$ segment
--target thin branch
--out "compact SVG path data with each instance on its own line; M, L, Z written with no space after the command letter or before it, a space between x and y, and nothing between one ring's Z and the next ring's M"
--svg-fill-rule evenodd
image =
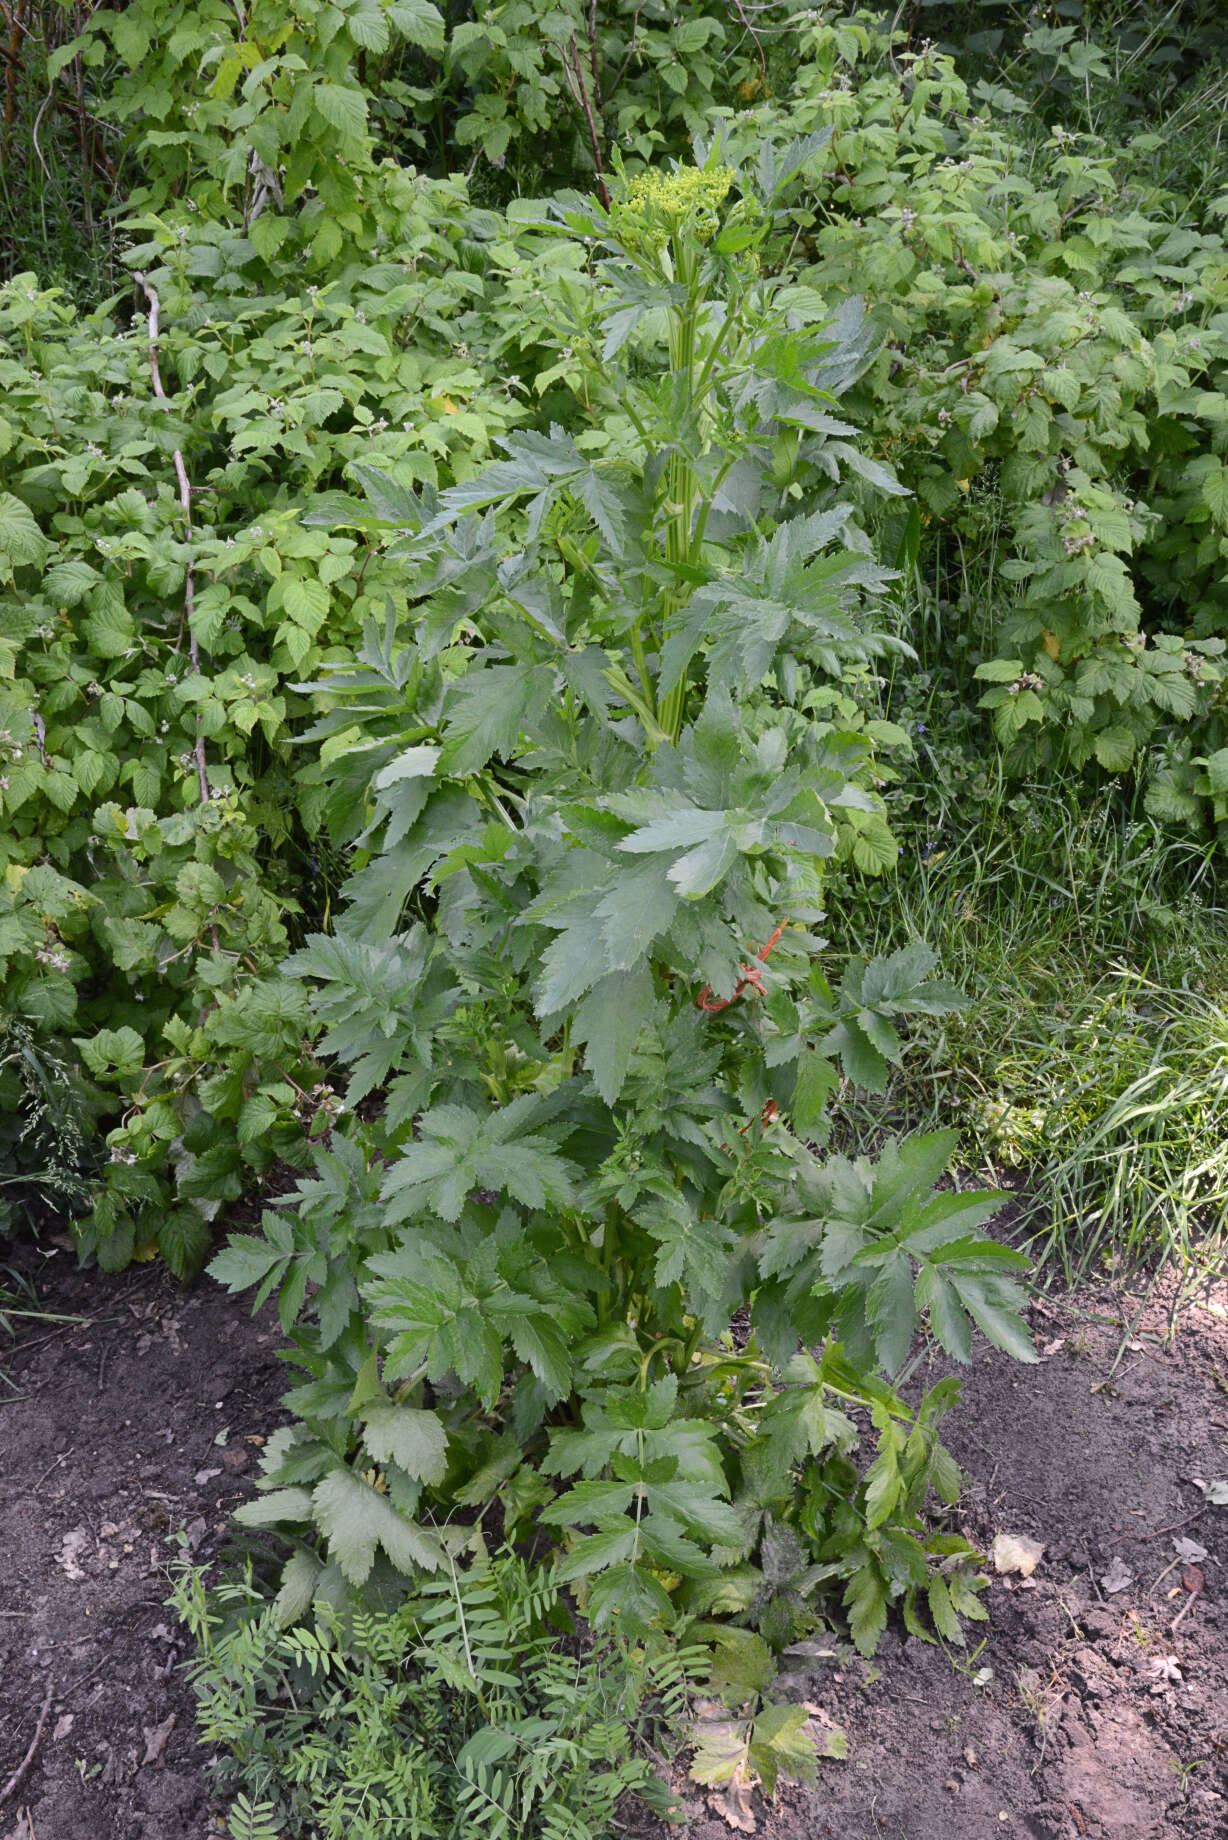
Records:
M17 4L10 13L7 7L3 8L4 18L10 32L6 49L7 62L4 119L4 152L7 161L12 133L16 121L17 103L17 90L21 66L21 46L26 0L17 0Z
M588 125L599 190L603 205L608 209L610 205L610 196L606 181L600 138L592 105L584 79L583 69L574 34L570 43L570 66L564 58L564 67L574 84L574 90L579 100Z
M753 43L760 64L762 76L766 82L767 68L765 56L760 38L747 15L742 0L733 0L734 9L743 26L745 34L749 36Z
M200 676L201 668L198 642L193 622L195 608L194 567L191 552L193 532L191 505L191 489L182 452L177 446L172 457L178 483L180 503L184 519L188 548L185 570L184 602L180 628L180 640L185 624L188 632L190 660L193 672ZM156 398L164 403L169 400L161 379L158 350L160 303L159 296L143 272L135 271L134 278L144 293L149 304L148 328L150 376ZM201 805L209 804L212 796L208 775L203 732L198 718L194 752ZM214 925L211 929L214 949L218 948L218 929Z
M597 0L590 0L588 23L588 29L593 89L594 109L600 114L603 105L601 88L597 25Z
M632 19L628 48L608 93L613 96L619 86L637 47L638 29L643 0L639 0Z
M85 99L83 59L79 51L72 64L76 109L76 122L78 145L82 171L82 205L87 235L92 239L94 231L88 174L95 168L91 156L86 124L87 118ZM82 30L81 8L79 2L74 8L74 31L78 37Z
M6 1801L19 1787L27 1774L44 1731L54 1695L54 1681L49 1681L47 1691L33 1737L25 1755L0 1792L0 1803Z

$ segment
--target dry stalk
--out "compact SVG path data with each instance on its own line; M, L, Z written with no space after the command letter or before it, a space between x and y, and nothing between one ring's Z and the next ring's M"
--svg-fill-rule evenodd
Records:
M191 553L193 530L191 506L191 488L182 451L177 446L172 455L189 551L185 566L184 602L176 648L181 644L185 626L188 634L189 656L193 672L199 676L201 669L198 642L193 623L195 604L194 566ZM148 305L149 366L152 385L157 399L164 402L169 400L161 379L158 351L160 308L159 296L143 272L136 271L134 277L145 295ZM194 752L201 805L208 804L212 796L208 775L204 738L198 718ZM217 928L213 926L211 930L214 949L218 948Z

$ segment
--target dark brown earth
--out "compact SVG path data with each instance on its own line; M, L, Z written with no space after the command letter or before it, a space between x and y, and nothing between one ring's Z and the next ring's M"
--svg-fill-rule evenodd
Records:
M1170 1280L1139 1315L1139 1299L1107 1287L1062 1304L1046 1300L1031 1311L1041 1367L1025 1369L981 1348L967 1376L963 1401L946 1421L946 1439L970 1476L957 1524L985 1550L1001 1532L1043 1541L1045 1554L1031 1578L993 1577L984 1646L951 1655L890 1633L871 1666L859 1658L799 1677L791 1691L848 1731L848 1761L821 1763L818 1793L782 1792L774 1809L752 1808L765 1840L977 1840L995 1834L1032 1840L1175 1840L1228 1834L1228 1506L1208 1506L1200 1486L1228 1476L1228 1285L1210 1285L1169 1324ZM729 1840L730 1827L690 1799L688 1840ZM1194 1539L1208 1555L1194 1564L1179 1561L1174 1542ZM1123 1589L1112 1586L1115 1559L1131 1576ZM936 1360L921 1374L927 1385L947 1369ZM993 1677L979 1687L973 1677L987 1666Z
M987 1547L999 1532L1042 1540L1046 1553L1030 1579L994 1578L985 1646L961 1656L889 1635L872 1666L852 1657L795 1679L789 1690L848 1731L848 1761L823 1763L817 1792L784 1790L773 1809L755 1799L751 1812L766 1840L977 1840L994 1834L1052 1840L1183 1840L1228 1833L1228 1508L1207 1505L1200 1485L1228 1476L1228 1287L1216 1285L1183 1309L1170 1338L1163 1286L1136 1322L1137 1301L1109 1287L1033 1311L1043 1365L1025 1370L989 1353L973 1366L947 1436L971 1478L959 1515L965 1531ZM183 1639L164 1603L183 1532L192 1558L213 1556L255 1466L256 1442L274 1427L286 1378L274 1328L207 1282L181 1293L157 1270L81 1274L59 1253L37 1279L45 1308L85 1315L83 1325L34 1325L25 1345L0 1355L0 1417L0 1789L24 1759L49 1690L48 1722L27 1773L0 1808L0 1840L203 1840L221 1827L182 1674ZM687 1793L686 1840L728 1840L731 1830L696 1793ZM1196 1563L1177 1557L1174 1539L1193 1539L1207 1551ZM1131 1576L1117 1591L1103 1581L1115 1559Z
M253 1323L243 1305L206 1280L185 1293L159 1268L134 1268L119 1276L80 1272L62 1251L35 1278L43 1309L85 1316L78 1325L35 1325L14 1353L0 1345L0 1707L0 1789L25 1756L48 1691L53 1693L44 1734L24 1780L0 1807L2 1840L202 1840L220 1830L194 1728L192 1696L177 1665L185 1655L184 1634L165 1605L173 1565L183 1555L205 1560L217 1550L256 1463L256 1444L278 1421L276 1403L287 1384L287 1369L274 1359L276 1323Z

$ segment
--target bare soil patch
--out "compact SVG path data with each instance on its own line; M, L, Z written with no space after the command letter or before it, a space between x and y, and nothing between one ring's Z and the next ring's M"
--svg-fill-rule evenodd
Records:
M955 1523L986 1551L1003 1531L1044 1543L1044 1555L1031 1578L993 1577L984 1646L947 1654L890 1631L872 1665L857 1659L796 1678L790 1692L819 1706L849 1733L848 1761L821 1763L818 1792L783 1791L774 1809L754 1810L766 1840L979 1840L994 1834L1031 1840L1183 1840L1228 1834L1228 1507L1207 1505L1200 1484L1228 1476L1228 1287L1216 1284L1180 1313L1170 1335L1171 1281L1138 1313L1142 1296L1109 1287L1034 1306L1031 1317L1043 1364L1025 1369L980 1346L965 1379L964 1399L946 1421L946 1438L970 1477ZM690 1840L728 1840L731 1829L691 1796ZM917 1378L928 1385L950 1367L936 1357ZM1206 1550L1197 1562L1179 1557L1178 1539ZM993 1676L980 1686L973 1679L986 1666Z
M221 1546L233 1507L249 1492L257 1445L276 1423L287 1370L274 1358L276 1322L252 1322L248 1308L207 1280L184 1292L160 1268L134 1268L119 1276L78 1271L63 1252L36 1279L43 1308L85 1317L78 1325L35 1325L17 1350L0 1352L0 1653L0 1788L22 1763L50 1690L46 1727L26 1773L0 1808L2 1840L196 1840L218 1833L218 1803L210 1796L205 1753L196 1741L192 1697L178 1665L185 1655L185 1635L165 1606L171 1567L182 1551L206 1559Z
M1207 1505L1200 1485L1228 1475L1228 1287L1216 1286L1182 1312L1171 1337L1163 1286L1135 1322L1139 1298L1108 1287L1032 1311L1043 1364L1026 1370L982 1349L948 1424L949 1441L971 1477L957 1523L985 1547L1002 1531L1045 1543L1032 1578L994 1577L984 1648L950 1655L890 1632L873 1664L836 1661L793 1679L790 1691L819 1705L849 1732L849 1760L823 1764L817 1792L788 1791L753 1813L765 1840L950 1840L998 1834L1042 1840L1198 1840L1228 1831L1228 1508ZM45 1308L83 1315L83 1324L34 1326L25 1345L0 1355L14 1390L0 1385L0 1789L24 1760L50 1688L46 1725L26 1772L0 1809L0 1840L202 1840L220 1831L205 1752L195 1741L191 1696L180 1672L185 1642L163 1604L181 1531L194 1558L218 1552L234 1505L248 1492L258 1444L278 1422L286 1378L275 1325L206 1281L183 1293L160 1272L80 1273L60 1254L38 1280ZM686 1840L726 1840L732 1829L689 1787ZM1206 1557L1181 1556L1174 1541L1193 1540ZM928 1385L944 1368L936 1358L916 1379Z

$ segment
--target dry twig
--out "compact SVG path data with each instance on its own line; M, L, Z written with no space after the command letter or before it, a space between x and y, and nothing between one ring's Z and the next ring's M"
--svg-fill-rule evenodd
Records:
M25 1755L0 1792L0 1803L6 1801L20 1786L29 1770L46 1725L54 1693L54 1681L49 1681L45 1698L38 1719L35 1732Z

